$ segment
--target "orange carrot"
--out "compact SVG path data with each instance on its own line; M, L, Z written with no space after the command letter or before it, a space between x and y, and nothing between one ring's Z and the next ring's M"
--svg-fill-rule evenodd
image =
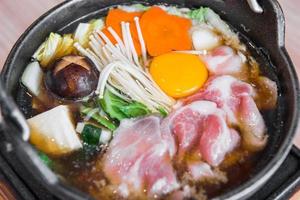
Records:
M134 22L134 18L136 17L140 17L142 14L142 12L127 12L123 10L119 9L111 9L108 14L106 18L106 27L110 27L112 27L120 37L121 39L122 37L121 24L122 21L131 23L130 24L130 30L134 44L136 50L138 55L141 55L141 49L138 37L136 26ZM107 29L108 28L105 28L103 31L110 40L115 44L116 42L114 38Z
M148 53L152 56L157 56L162 54L167 53L173 50L189 50L192 48L192 44L191 39L189 35L189 31L191 27L191 20L177 16L169 14L160 8L154 6L144 13L141 18L140 23L142 31L145 41Z

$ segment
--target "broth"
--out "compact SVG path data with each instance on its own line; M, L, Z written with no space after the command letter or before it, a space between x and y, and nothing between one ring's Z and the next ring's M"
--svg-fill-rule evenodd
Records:
M79 152L59 158L54 157L55 163L52 169L63 177L68 177L67 179L63 178L68 184L76 186L78 189L91 194L97 199L123 199L116 194L112 196L110 188L107 188L108 181L102 171L101 163L97 162L97 160L101 160L106 148L105 146L100 148L95 152L88 153L83 151ZM196 194L201 194L201 199L210 199L222 194L222 193L236 187L251 177L252 172L255 167L255 163L259 160L260 155L259 153L253 154L241 149L235 151L224 160L224 163L220 166L220 170L226 174L226 178L224 182L217 182L217 184L208 180L201 181L197 186ZM147 195L142 198L147 199ZM162 197L163 200L168 197ZM140 199L141 195L136 198Z

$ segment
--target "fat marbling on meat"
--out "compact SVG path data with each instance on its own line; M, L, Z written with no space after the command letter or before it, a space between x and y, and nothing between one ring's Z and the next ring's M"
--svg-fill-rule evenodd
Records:
M196 101L188 105L184 106L170 114L170 116L166 118L162 124L162 132L164 133L169 132L174 134L177 145L177 159L180 163L186 155L191 155L198 156L199 160L202 159L213 166L218 166L224 159L227 153L231 152L238 144L240 139L239 134L234 130L227 126L225 118L225 113L217 107L216 103L208 101Z
M185 99L185 105L195 101L204 100L215 102L219 108L225 111L227 120L228 123L235 126L238 126L243 136L243 143L246 148L254 151L262 149L265 145L267 141L267 138L265 134L266 128L264 120L255 103L254 100L256 93L253 87L249 84L245 82L239 80L231 76L227 75L221 76L215 76L209 79L204 88L197 93Z
M210 74L215 75L226 75L224 74L236 75L240 74L246 69L243 64L243 57L235 53L235 52L231 47L227 46L220 46L215 49L207 55L202 56L210 73Z
M113 185L117 185L122 196L127 197L131 192L136 193L142 193L147 190L148 195L160 195L168 193L178 188L179 184L177 180L176 175L171 162L171 156L174 151L172 148L173 137L170 135L162 134L160 130L160 118L155 116L150 116L139 119L127 119L122 121L119 127L115 132L115 136L109 146L108 152L104 155L104 173Z

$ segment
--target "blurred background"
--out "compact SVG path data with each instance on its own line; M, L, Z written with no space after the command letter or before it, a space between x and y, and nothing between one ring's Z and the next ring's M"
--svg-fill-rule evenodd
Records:
M62 1L63 0L0 0L0 65L0 69L1 69L10 50L16 41L19 37L31 23L48 10ZM279 0L280 3L285 14L286 22L286 46L289 53L293 61L300 78L300 33L299 29L300 25L300 14L299 10L300 6L300 0ZM295 143L300 149L300 130L298 127L298 133L295 139Z

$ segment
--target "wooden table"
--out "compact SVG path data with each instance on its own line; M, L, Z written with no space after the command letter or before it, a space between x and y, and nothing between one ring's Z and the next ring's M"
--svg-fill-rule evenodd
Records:
M32 22L36 19L42 14L55 5L63 1L61 0L17 0L0 0L0 67L2 67L5 60L10 50L15 42L18 38ZM300 1L294 0L279 0L285 13L287 30L286 37L286 45L292 59L296 67L299 76L300 78L300 50L298 50L300 47L300 33L299 29L300 25L300 14L299 9L300 5ZM300 128L297 133L298 133L295 139L295 142L300 149Z

